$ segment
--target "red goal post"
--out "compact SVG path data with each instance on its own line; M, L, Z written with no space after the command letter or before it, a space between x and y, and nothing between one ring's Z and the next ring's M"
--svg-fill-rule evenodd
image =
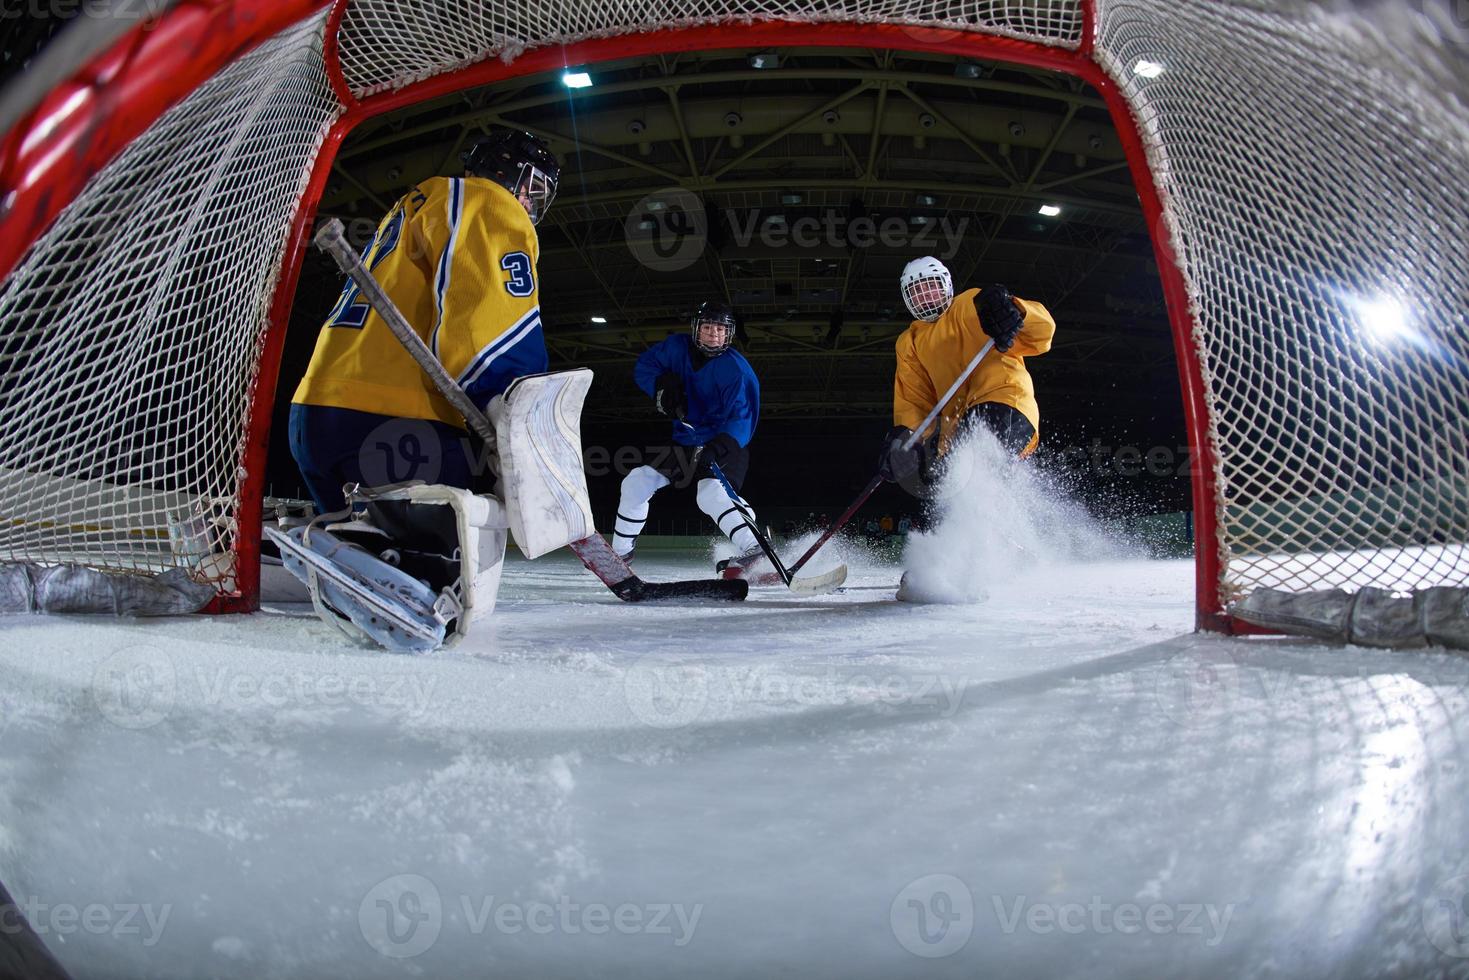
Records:
M1108 104L1149 224L1172 326L1192 446L1199 625L1229 630L1228 600L1255 587L1463 584L1469 531L1462 416L1468 414L1462 302L1469 215L1451 199L1466 163L1464 106L1438 83L1453 47L1349 15L1335 22L1310 9L1279 13L1213 0L978 0L915 5L894 0L830 3L763 0L564 6L553 14L502 3L275 0L186 1L133 30L47 96L0 143L0 202L7 234L0 241L0 414L0 559L63 560L155 571L185 563L218 583L220 611L255 608L267 431L290 304L319 199L343 136L370 116L499 79L619 58L700 48L863 46L928 51L1056 69L1090 83ZM1456 378L1435 360L1416 367L1390 348L1391 370L1330 351L1351 341L1353 301L1378 302L1379 294L1417 305L1416 337L1461 367ZM1403 189L1445 203L1429 229L1441 238L1405 240L1411 214L1390 210L1385 232L1363 234L1344 273L1333 234L1362 225ZM200 190L206 200L178 226L137 228L150 182ZM1323 236L1299 232L1281 204L1332 201L1328 178L1341 166L1357 201L1338 201ZM125 362L140 357L115 407L97 401L99 361ZM1346 148L1407 141L1364 173L1325 125L1353 126ZM1356 69L1353 90L1375 108L1339 107L1343 70ZM1355 370L1337 393L1310 373L1325 364ZM1273 162L1248 140L1271 131L1286 132ZM248 298L225 312L209 291L240 288ZM1403 158L1421 150L1433 165L1405 176ZM1292 344L1311 355L1279 366ZM65 276L94 275L101 294ZM1398 454L1373 456L1374 435ZM1162 66L1160 76L1138 72L1142 60ZM1354 465L1347 444L1373 457ZM68 351L57 366L37 353ZM91 412L71 413L84 392Z

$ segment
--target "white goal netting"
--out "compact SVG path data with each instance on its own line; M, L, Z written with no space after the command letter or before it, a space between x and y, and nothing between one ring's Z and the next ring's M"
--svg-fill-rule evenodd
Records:
M1216 535L1202 546L1219 573L1201 607L1264 586L1303 590L1331 585L1409 587L1466 582L1469 532L1469 210L1461 186L1469 167L1469 132L1462 92L1469 28L1430 0L1357 12L1212 0L867 0L639 0L531 5L455 0L358 0L345 4L336 34L343 87L363 101L489 58L511 59L530 48L674 27L760 21L888 23L1031 42L1101 68L1124 95L1145 147L1185 286L1202 387ZM323 61L324 10L239 58L165 114L86 185L0 288L0 559L83 563L117 569L191 568L227 593L238 588L231 559L252 531L236 523L242 498L261 493L260 474L244 473L245 445L268 419L251 416L252 393L269 319L289 231L327 135L343 111ZM785 43L801 44L802 27L789 27Z

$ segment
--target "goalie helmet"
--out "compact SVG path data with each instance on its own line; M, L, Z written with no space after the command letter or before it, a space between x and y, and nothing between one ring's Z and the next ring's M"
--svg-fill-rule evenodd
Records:
M733 310L723 303L711 301L702 303L692 318L691 329L693 343L700 352L710 357L718 356L730 347L736 333L736 322ZM701 339L701 325L712 324L723 328L723 341L715 345L709 345Z
M480 139L462 156L465 168L471 174L495 181L522 201L534 225L545 216L555 197L559 180L560 167L556 157L540 139L529 133L502 129Z
M953 286L951 274L944 264L932 256L924 256L908 263L901 274L900 285L903 300L912 317L927 322L934 322L947 310L953 299Z

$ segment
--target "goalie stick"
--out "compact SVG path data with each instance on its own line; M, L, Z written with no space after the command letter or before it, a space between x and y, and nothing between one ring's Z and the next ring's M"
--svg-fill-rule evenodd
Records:
M493 425L447 372L424 342L415 332L345 238L341 221L333 218L321 228L314 240L356 284L393 334L447 399L463 416L466 422L488 446L495 446L496 439ZM631 602L678 598L745 599L749 583L717 579L680 581L663 583L645 582L620 558L600 535L594 533L569 545L587 569L599 578L620 600Z
M852 517L884 481L882 475L876 475L849 506L786 572L793 577ZM979 350L921 423L903 443L902 448L906 451L916 444L920 437L937 418L946 405L994 346L992 338ZM766 572L749 580L752 585L761 586L774 585L786 580L783 576Z

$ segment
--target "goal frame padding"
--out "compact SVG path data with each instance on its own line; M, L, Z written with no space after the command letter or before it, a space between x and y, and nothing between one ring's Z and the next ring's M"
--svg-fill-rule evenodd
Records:
M349 0L334 0L326 21L323 54L330 85L345 107L322 144L283 250L249 409L237 522L235 595L221 595L210 611L232 612L258 609L263 492L276 383L300 268L327 178L344 138L363 121L422 101L520 76L626 58L699 50L773 47L867 47L937 53L1053 70L1081 79L1103 96L1122 146L1151 237L1171 327L1193 463L1191 478L1195 525L1196 625L1221 632L1255 632L1222 609L1220 583L1224 563L1216 513L1218 459L1209 434L1209 412L1187 287L1168 235L1161 195L1150 168L1145 144L1129 103L1092 55L1097 16L1093 0L1083 0L1082 41L1075 50L982 33L877 23L767 21L673 28L531 48L509 63L495 57L397 89L358 100L344 81L337 55L336 34ZM9 234L0 243L0 279L6 276L94 172L224 64L327 5L325 0L184 0L156 21L141 24L54 91L0 142L0 204ZM70 152L73 166L54 166L57 152Z

